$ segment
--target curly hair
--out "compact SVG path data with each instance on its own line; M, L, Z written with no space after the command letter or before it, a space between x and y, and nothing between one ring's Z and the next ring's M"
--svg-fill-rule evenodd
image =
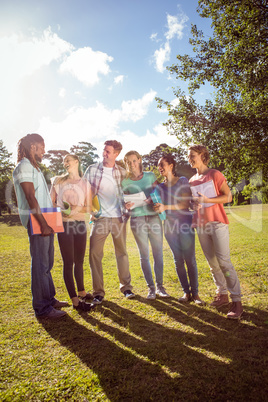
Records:
M194 144L189 147L189 150L191 150L201 155L202 162L206 165L208 165L210 158L209 154L209 150L202 144Z
M37 162L31 153L31 146L37 143L43 143L44 139L38 134L27 134L27 135L20 139L18 143L18 155L17 162L20 162L25 156L38 171L39 167Z

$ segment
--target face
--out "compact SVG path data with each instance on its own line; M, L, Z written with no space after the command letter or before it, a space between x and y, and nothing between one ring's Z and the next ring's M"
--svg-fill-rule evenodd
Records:
M116 159L119 153L115 151L113 146L105 145L103 152L103 163L107 165L114 165Z
M39 142L41 143L36 143L31 146L31 149L34 157L37 162L41 162L43 157L45 153L45 143L43 142Z
M172 172L173 168L173 164L168 164L168 162L163 158L161 158L158 163L158 169L160 174L165 177L170 173Z
M188 155L188 161L192 168L197 168L203 165L202 156L202 154L200 154L192 150L189 150Z
M77 170L78 166L78 160L73 158L73 157L68 155L68 156L65 157L63 162L64 168L68 171L73 170Z
M130 172L133 173L140 173L141 171L141 159L137 157L137 156L133 154L134 155L129 155L127 158L127 162L129 169Z

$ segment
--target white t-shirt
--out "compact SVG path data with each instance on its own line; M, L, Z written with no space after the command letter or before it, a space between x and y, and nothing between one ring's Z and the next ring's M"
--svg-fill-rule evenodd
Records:
M117 198L116 187L116 183L113 177L113 168L107 167L103 167L103 173L102 178L99 189L98 194L100 201L102 212L102 217L120 217L121 215L119 203Z

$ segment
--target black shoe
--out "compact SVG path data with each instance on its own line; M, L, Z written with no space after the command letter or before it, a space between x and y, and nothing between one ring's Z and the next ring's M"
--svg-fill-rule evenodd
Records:
M131 299L135 297L135 295L131 290L128 290L124 291L124 294L127 299Z
M79 301L79 304L77 306L73 305L73 308L79 311L88 311L86 312L90 311L95 308L95 304L91 303L87 303L83 301Z
M52 309L49 313L44 315L38 316L37 317L38 320L50 320L55 321L60 319L64 317L67 313L65 311L57 310L53 308Z
M85 296L78 296L80 300L81 299L83 301L89 300L93 300L93 295L91 293L87 292Z
M96 295L98 296L95 296L93 300L93 304L101 304L104 298L104 297L100 295Z
M59 309L63 307L68 307L69 305L69 303L65 301L61 301L57 300L56 301L52 307L55 309Z

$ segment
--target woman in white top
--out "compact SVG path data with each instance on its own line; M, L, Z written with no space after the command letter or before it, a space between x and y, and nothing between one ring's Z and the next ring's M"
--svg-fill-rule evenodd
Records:
M67 173L61 176L57 176L52 179L52 185L50 193L54 205L60 206L63 211L66 210L65 201L70 205L70 210L63 214L64 233L58 233L58 240L63 262L63 275L66 287L75 309L85 311L90 311L94 305L86 302L87 299L91 299L92 295L86 292L84 286L84 282L83 265L87 241L87 228L85 223L86 215L90 214L92 201L90 184L82 175L79 159L76 155L68 154L64 158L63 163ZM75 287L75 281L77 288L77 293Z

